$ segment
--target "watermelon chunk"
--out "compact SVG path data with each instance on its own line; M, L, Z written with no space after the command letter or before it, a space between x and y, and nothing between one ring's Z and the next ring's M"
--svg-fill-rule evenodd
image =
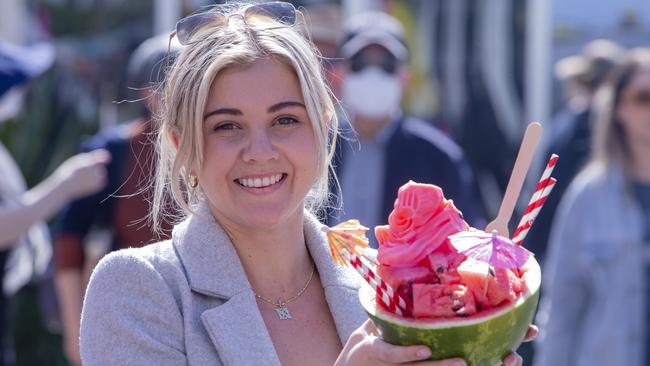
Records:
M457 252L454 248L449 245L447 240L447 244L428 256L428 265L438 278L439 282L445 284L453 284L460 283L461 279L457 271L457 267L467 258L462 254Z
M382 265L378 267L378 275L393 288L397 289L402 286L406 285L410 285L413 283L420 282L424 283L429 282L435 278L430 269L424 266L403 267L386 266Z
M462 282L471 290L481 308L489 308L496 307L504 303L514 301L524 289L525 284L513 270L507 269L499 269L493 270L485 263L474 260L469 258L459 266L457 270Z
M416 318L425 317L435 318L440 317L452 317L460 315L470 315L476 313L477 310L473 294L468 288L460 284L413 284L413 314Z
M533 256L521 270L521 276L523 292L515 301L488 309L482 309L469 316L405 318L386 311L376 303L373 289L363 284L358 294L362 305L378 329L383 340L389 343L399 345L427 345L432 351L431 360L437 360L458 357L464 358L469 366L501 365L501 360L520 345L534 316L539 297L539 290L541 282L541 270ZM425 294L417 290L418 296Z

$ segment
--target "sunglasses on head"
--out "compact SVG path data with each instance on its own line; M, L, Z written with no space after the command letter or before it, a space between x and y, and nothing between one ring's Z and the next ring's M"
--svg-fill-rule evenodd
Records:
M365 68L372 65L377 66L387 73L392 74L396 73L399 63L396 57L391 54L387 51L382 51L381 56L377 57L370 57L365 51L361 51L350 58L350 68L351 72L356 73L361 71Z
M175 35L181 45L187 45L196 33L207 24L216 23L220 25L225 25L228 21L228 16L222 12L224 7L216 6L210 10L186 17L177 22L175 31L170 34L170 43ZM271 19L289 26L294 25L300 11L296 10L292 4L286 2L277 1L264 3L255 4L245 7L241 14L231 14L242 16L245 22L255 18L262 18Z

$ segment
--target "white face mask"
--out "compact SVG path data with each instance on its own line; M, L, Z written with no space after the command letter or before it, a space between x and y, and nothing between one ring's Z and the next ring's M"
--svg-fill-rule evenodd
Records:
M342 101L344 106L349 109L349 112L371 118L379 118L388 116L395 112L399 109L402 95L402 86L399 78L397 74L388 74L378 67L374 66L369 66L357 73L348 73L343 81L342 90Z

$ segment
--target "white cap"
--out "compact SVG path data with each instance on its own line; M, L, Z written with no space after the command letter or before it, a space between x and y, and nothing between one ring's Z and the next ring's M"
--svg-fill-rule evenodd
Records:
M346 58L353 56L364 48L370 45L378 45L383 47L399 60L404 62L408 57L408 50L405 43L403 27L397 19L383 12L367 12L353 16L346 22L345 29L345 36L341 46L341 55Z

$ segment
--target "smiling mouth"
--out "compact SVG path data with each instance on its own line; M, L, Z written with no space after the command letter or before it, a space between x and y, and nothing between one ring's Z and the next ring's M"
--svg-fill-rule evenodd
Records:
M278 173L280 174L275 174L262 177L250 178L241 178L235 179L235 182L241 186L249 188L264 188L275 184L285 179L287 175L286 173Z

